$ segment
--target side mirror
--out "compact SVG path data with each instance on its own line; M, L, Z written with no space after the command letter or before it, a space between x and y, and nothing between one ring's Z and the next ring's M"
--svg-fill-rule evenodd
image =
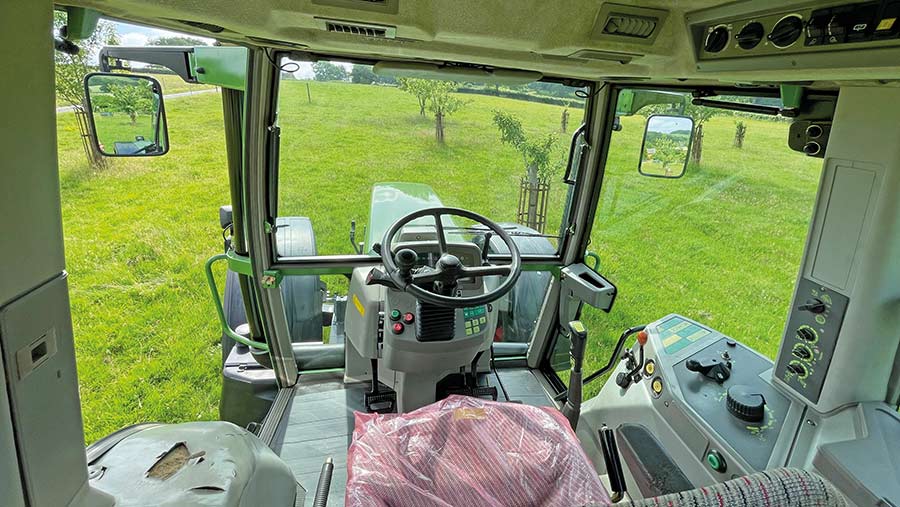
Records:
M167 153L169 147L163 100L162 88L158 81L147 76L105 73L93 73L85 76L85 93L87 101L89 123L97 148L102 155L113 157L135 157L158 156Z
M694 122L691 118L682 116L654 115L648 118L643 141L639 166L639 173L645 176L668 178L679 178L684 174L690 153Z

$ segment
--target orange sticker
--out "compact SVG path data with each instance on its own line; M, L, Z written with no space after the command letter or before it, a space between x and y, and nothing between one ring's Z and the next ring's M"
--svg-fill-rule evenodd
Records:
M486 412L484 408L465 407L453 410L453 420L481 420L486 418Z

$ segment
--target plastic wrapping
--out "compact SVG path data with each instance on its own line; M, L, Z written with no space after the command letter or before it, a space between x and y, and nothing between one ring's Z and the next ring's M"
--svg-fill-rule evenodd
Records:
M565 418L556 409L490 401L455 395L407 414L367 414L357 412L353 439L348 454L347 506L570 506L610 503L608 495Z

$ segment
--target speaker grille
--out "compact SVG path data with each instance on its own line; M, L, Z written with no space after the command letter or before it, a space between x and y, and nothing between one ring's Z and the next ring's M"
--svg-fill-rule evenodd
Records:
M419 301L417 303L416 336L418 341L422 342L439 341L447 341L453 338L455 330L455 319L456 313L455 309L442 307Z

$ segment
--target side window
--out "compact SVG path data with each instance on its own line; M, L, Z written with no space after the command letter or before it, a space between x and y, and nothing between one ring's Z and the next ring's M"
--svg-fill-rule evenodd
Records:
M582 317L590 332L585 368L586 375L605 364L616 339L627 328L659 319L669 313L678 313L709 324L773 358L777 351L811 215L821 170L821 161L792 151L787 146L789 122L779 118L739 113L690 105L688 95L673 95L667 103L650 104L616 118L622 128L613 133L589 248L599 259L599 272L615 283L619 290L615 306L609 314L585 307ZM690 152L684 175L677 179L645 176L638 172L648 117L655 114L680 114L694 119ZM586 387L586 395L596 394L603 382L596 382ZM619 97L621 103L628 90L622 90Z

